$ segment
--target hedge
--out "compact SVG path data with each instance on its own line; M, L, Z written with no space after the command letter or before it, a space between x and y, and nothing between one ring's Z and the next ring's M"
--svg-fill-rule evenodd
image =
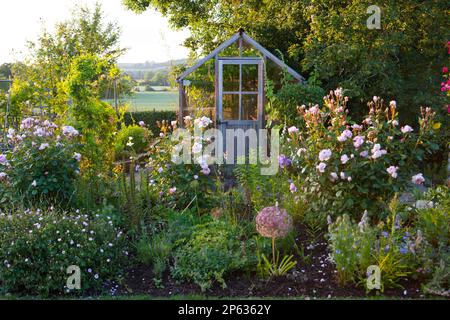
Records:
M127 126L130 125L139 123L140 121L144 121L147 126L151 131L155 135L159 133L159 129L157 125L157 121L167 120L170 121L177 120L177 111L160 111L152 110L154 111L130 112L125 113L123 121Z

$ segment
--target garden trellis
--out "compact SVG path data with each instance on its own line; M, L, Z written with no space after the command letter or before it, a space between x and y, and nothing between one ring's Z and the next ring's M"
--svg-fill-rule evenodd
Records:
M209 54L182 73L177 79L179 87L179 122L183 124L183 117L194 113L196 108L187 96L186 88L189 88L192 84L188 77L209 61L214 59L214 108L209 108L209 115L213 115L216 125L220 130L229 129L235 129L262 128L264 124L265 79L267 60L271 61L291 75L297 82L304 83L306 79L245 33L242 28L230 38L224 42ZM226 56L221 54L235 43L239 51L239 56ZM252 48L253 52L249 54L244 53L244 48Z

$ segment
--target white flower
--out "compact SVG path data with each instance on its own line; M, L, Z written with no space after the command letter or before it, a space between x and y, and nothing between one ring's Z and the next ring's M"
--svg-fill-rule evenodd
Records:
M31 185L31 186L36 187L37 185L37 184L36 180L34 180Z
M325 169L327 165L325 163L321 162L320 164L316 166L317 170L322 173L326 172L325 171Z
M147 126L146 125L144 121L139 121L138 125L139 123L139 126L143 127Z
M319 107L320 106L316 105L312 107L307 110L306 113L309 114L315 115L319 113L320 111Z
M395 100L391 101L390 102L390 106L394 108L396 108L397 105Z
M347 139L351 139L353 135L351 131L347 129L342 132L342 134L338 137L338 141L341 142L343 142L347 140Z
M298 152L296 153L298 157L299 155L299 158L302 154L307 152L308 151L304 148L300 148L296 151Z
M422 173L420 173L411 177L413 178L411 179L412 183L416 184L417 185L421 185L425 182L425 178L424 178Z
M332 182L336 182L339 178L336 172L332 172L330 175L330 179Z
M128 139L128 141L126 145L129 147L131 147L135 144L132 142L133 138L131 135Z
M79 162L81 161L81 154L79 153L74 153L74 159Z
M332 153L330 149L326 149L322 150L319 154L319 160L322 161L328 161L331 157Z
M205 128L209 126L212 122L212 120L205 116L202 117L194 120L194 124L198 127L201 128Z
M178 188L174 187L169 189L169 194L172 195L176 193L177 189Z
M387 154L387 151L382 149L380 144L375 144L371 151L372 151L372 158L375 159L379 158L384 155Z
M402 133L407 134L405 133L410 133L414 131L413 128L408 125L405 126L401 128Z
M340 159L342 164L346 164L350 159L345 153L344 155L342 155Z
M192 152L195 154L203 152L202 151L202 144L198 142L195 142L192 148Z
M365 141L363 136L356 136L353 140L354 147L357 149L361 147L364 143L364 141Z
M294 126L293 126L289 128L288 127L288 132L289 134L293 134L299 132L299 129Z
M395 127L399 125L399 122L397 120L393 120L392 123L393 126Z
M347 179L346 178L346 174L343 172L340 173L340 178L343 180Z
M209 167L203 167L202 169L202 173L205 175L209 175L211 171L210 171Z
M386 169L386 170L391 177L395 179L396 178L398 177L398 172L397 174L398 167L394 166L390 166L390 167Z
M0 154L0 164L6 164L7 162L7 160L6 155L2 154Z
M178 123L177 121L171 121L171 125L172 127L176 127Z
M64 126L62 129L64 135L70 137L74 137L78 136L79 133L76 129L71 126Z
M39 150L44 150L49 147L49 144L47 143L42 143L39 148Z
M352 129L357 130L361 130L364 128L362 126L357 124L353 124L352 127Z
M198 180L199 176L197 175L195 175L193 176L194 180Z
M341 88L337 88L334 92L335 96L338 97L342 97L343 93L343 89L340 87Z

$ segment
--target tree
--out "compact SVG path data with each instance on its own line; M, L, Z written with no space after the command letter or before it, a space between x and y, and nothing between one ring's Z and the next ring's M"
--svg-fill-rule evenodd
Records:
M0 65L0 80L5 79L9 79L12 75L11 68L12 70L12 64L8 63L7 63Z
M64 119L68 112L68 104L70 97L64 89L63 84L70 70L73 60L83 55L95 55L105 59L112 66L116 65L117 58L125 51L119 46L120 30L116 23L104 23L102 7L98 4L92 9L83 6L74 8L72 16L69 20L57 24L55 33L43 32L37 41L29 44L29 57L25 62L13 65L13 72L14 82L12 90L12 104L23 113L29 113L34 108L42 106L47 107L47 111ZM104 77L98 81L104 82L106 87L113 80ZM119 79L124 78L121 74L115 76Z
M173 28L189 28L191 35L184 44L192 51L193 56L210 51L240 27L272 52L279 48L288 64L302 71L312 84L321 84L327 91L342 86L349 90L345 93L358 102L352 109L354 114L366 109L364 102L375 94L390 99L396 98L402 114L408 114L409 119L419 111L419 105L425 105L440 108L444 101L444 95L439 93L436 83L439 83L440 69L447 59L445 45L450 37L450 27L448 17L449 3L444 1L398 0L381 0L377 2L381 10L381 30L371 30L367 29L368 7L374 3L369 0L293 0L288 3L275 0L256 1L252 0L207 0L201 1L179 0L124 0L124 4L130 9L140 13L151 6L169 18Z

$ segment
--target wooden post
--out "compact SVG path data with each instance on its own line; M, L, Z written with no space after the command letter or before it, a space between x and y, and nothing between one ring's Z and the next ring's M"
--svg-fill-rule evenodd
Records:
M179 123L179 127L183 127L184 123L183 124L184 112L184 90L183 81L181 78L179 81L179 115L178 119Z

